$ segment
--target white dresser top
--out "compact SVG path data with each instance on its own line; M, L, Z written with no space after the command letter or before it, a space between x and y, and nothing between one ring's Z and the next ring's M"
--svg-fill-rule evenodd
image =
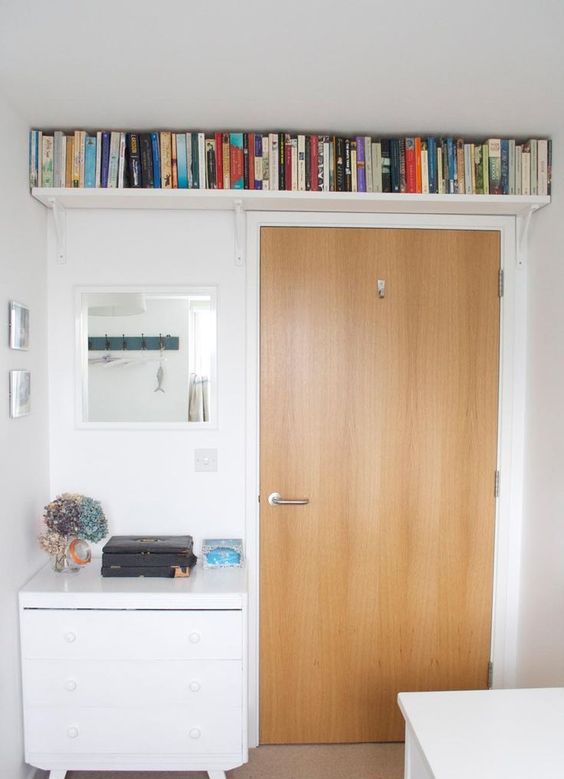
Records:
M547 688L449 692L402 693L398 697L400 707L426 759L433 779L561 779L564 775L564 688Z
M247 581L245 568L205 569L199 565L192 569L191 576L185 579L155 578L106 578L101 576L100 569L101 560L96 558L77 573L55 573L47 563L20 591L19 599L21 608L173 609L242 609L246 601Z

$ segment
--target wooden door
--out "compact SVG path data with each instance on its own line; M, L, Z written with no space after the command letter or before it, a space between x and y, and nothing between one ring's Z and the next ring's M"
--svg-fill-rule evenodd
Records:
M263 228L261 232L260 703L260 743L354 742L403 740L403 724L396 702L397 691L486 687L491 627L498 389L500 239L497 232L389 229L295 228ZM276 491L284 498L310 498L307 506L270 506L266 498ZM385 281L384 298L378 296L378 280Z

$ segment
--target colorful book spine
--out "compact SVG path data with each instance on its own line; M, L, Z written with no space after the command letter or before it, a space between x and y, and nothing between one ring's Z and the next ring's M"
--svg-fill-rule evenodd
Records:
M95 187L100 189L101 185L101 166L102 144L102 132L98 131L96 134L96 168Z
M206 161L205 138L205 134L202 132L197 133L198 153L198 163L199 167L198 176L200 189L207 189L207 168Z
M229 133L222 133L222 162L224 189L230 189L231 187L230 155L230 146Z
M222 133L216 131L215 136L216 164L216 189L224 189L223 163L223 146Z
M176 137L176 155L177 177L177 185L179 189L188 189L187 151L186 142L186 137L185 133L179 133Z
M167 130L163 130L160 135L161 165L161 189L172 189L172 134Z
M69 188L72 187L72 170L73 160L74 136L67 136L65 140L66 140L65 182L65 187Z
M356 140L357 174L357 192L367 192L366 171L366 153L365 138L361 136L357 136Z
M415 137L407 137L405 140L405 161L406 193L416 193L416 162Z
M31 130L29 134L29 184L30 188L37 187L39 179L38 174L38 130Z
M357 146L356 139L351 139L350 143L351 171L351 192L358 192L358 177L357 154ZM333 189L333 185L331 188Z
M199 153L198 134L196 133L191 133L191 161L192 183L192 187L195 189L201 189L200 174Z
M269 133L269 176L270 188L275 191L279 190L279 148L278 150L279 137L277 133Z
M263 176L263 164L262 157L263 151L261 134L257 133L255 135L254 164L255 171L254 174L254 188L257 190L262 190Z
M158 132L151 132L152 165L153 171L153 188L160 188L161 186L160 152L160 140Z
M297 169L297 190L302 192L306 190L306 166L305 143L305 135L299 134L296 139Z
M59 131L54 131L53 158L53 164L54 168L53 173L53 186L59 188L64 187L65 173L65 161L66 145L63 132Z
M530 194L536 196L538 193L538 143L536 139L532 139L529 141L530 149Z
M537 190L538 195L545 196L548 194L548 140L539 139L537 143L538 165Z
M211 189L216 189L216 158L215 137L206 137L205 142L206 172L208 188Z
M381 190L374 190L388 193L393 191L392 185L391 166L391 145L390 141L386 139L382 139L380 142L381 166ZM376 167L375 174L375 184L377 184L378 178L377 179L378 170ZM378 161L378 155L376 155L376 161Z
M141 173L141 186L144 188L153 188L153 173L152 158L151 137L149 133L142 133L140 137Z
M119 151L120 149L120 133L118 132L112 131L110 135L110 147L108 171L108 188L117 188L118 184ZM76 147L75 149L75 160L76 158ZM75 138L75 144L76 142L76 136Z
M503 194L502 190L501 173L501 139L488 139L488 146L489 194L495 195L499 195Z
M96 137L88 135L85 139L85 165L84 186L87 188L95 188L96 184Z
M263 134L261 137L262 149L262 186L263 190L268 190L271 188L270 179L270 155L269 138L267 134Z
M54 137L52 136L43 135L42 140L42 146L41 165L42 171L41 175L43 187L53 187L54 175Z
M426 140L421 140L421 194L429 194L429 177L428 154L428 145Z
M122 131L119 135L119 154L118 177L118 188L123 188L125 184L125 168L126 162L125 158L126 142L126 133Z
M243 134L238 132L230 133L230 159L231 189L244 189L243 153Z
M177 150L177 133L171 133L171 182L172 188L177 189L178 187L178 173Z
M429 191L430 194L438 194L437 169L437 141L435 137L431 136L427 138L428 161Z
M372 156L372 140L370 136L365 136L364 141L365 169L365 176L366 190L369 194L373 192L373 179Z
M251 132L248 136L248 187L251 191L255 189L255 155L256 133Z
M185 133L186 151L186 163L187 175L188 189L194 189L193 172L192 144L192 137L190 132Z
M132 188L141 188L142 184L141 163L140 142L138 133L126 133L126 165L128 186Z

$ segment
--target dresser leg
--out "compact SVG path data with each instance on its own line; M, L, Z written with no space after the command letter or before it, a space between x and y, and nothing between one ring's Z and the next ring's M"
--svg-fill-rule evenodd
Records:
M226 775L224 771L216 770L210 770L209 769L208 774L209 779L226 779Z
M65 777L67 772L66 770L54 769L56 770L51 770L49 774L49 779L65 779Z

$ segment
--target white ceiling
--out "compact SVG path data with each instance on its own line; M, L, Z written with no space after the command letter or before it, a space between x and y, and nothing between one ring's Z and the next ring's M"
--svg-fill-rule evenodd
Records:
M55 0L0 0L0 89L31 126L46 127L198 128L301 129L313 131L506 133L518 135L553 134L564 120L564 0L349 0L337 3L330 0Z

